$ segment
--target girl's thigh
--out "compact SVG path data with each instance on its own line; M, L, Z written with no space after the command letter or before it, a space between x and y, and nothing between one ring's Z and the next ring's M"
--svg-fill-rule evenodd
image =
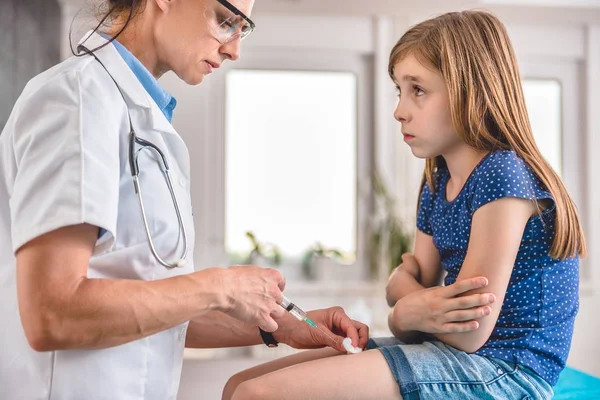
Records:
M240 400L258 399L317 400L395 400L402 399L398 385L384 357L381 352L372 350L357 354L328 357L304 362L277 370L241 383L235 390L232 400Z
M290 366L318 359L342 355L341 353L331 348L325 348L323 349L302 351L295 354L270 361L239 372L231 377L226 384L223 391L222 400L230 400L234 392L240 384L247 381Z

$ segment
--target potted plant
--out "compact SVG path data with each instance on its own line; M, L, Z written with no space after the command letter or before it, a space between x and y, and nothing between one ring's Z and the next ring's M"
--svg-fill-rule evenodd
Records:
M275 267L281 265L281 254L279 249L276 245L269 243L261 243L253 232L250 231L246 232L246 236L251 242L252 248L246 259L246 263L249 264L262 266L266 266L266 265Z
M396 200L389 192L377 171L374 171L372 178L372 186L374 198L374 211L370 223L371 238L370 243L370 263L371 277L374 279L386 279L391 271L398 266L402 262L401 258L402 254L411 250L412 240L412 236L408 233L403 225L402 220L398 217L396 209Z
M344 255L340 250L332 248L326 248L322 243L318 242L305 252L302 261L302 267L304 275L309 279L315 279L324 280L336 278L337 274L336 267L340 265L340 261L344 259Z

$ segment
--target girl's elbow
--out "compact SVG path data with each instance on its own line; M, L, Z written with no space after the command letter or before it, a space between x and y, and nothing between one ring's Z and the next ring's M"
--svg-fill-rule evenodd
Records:
M393 292L393 288L389 287L391 286L389 284L386 288L386 301L389 307L394 307L398 299L396 297Z
M397 322L394 317L394 309L392 308L388 314L388 318L387 320L388 324L388 328L392 334L393 335L397 338L401 337L402 333L402 332L399 328Z
M469 354L475 353L480 349L482 348L485 343L485 341L481 341L469 340L467 341L462 341L459 343L457 343L453 346L457 349Z
M441 341L459 350L469 354L475 353L483 347L489 338L489 334L485 334L480 331L473 331L475 332L463 333L458 333L442 335L438 337Z

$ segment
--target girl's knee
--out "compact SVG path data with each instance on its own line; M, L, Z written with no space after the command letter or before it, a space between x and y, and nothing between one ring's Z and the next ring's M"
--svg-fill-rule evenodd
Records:
M268 392L264 385L259 384L258 380L254 379L254 380L239 382L232 393L231 400L262 400L275 399Z
M232 376L227 382L223 390L222 400L228 400L232 399L235 392L239 385L246 381L243 373L239 373Z

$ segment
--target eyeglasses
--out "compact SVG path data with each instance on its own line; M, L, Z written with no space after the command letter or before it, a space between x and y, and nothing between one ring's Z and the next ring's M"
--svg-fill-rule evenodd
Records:
M226 0L216 0L220 4L215 8L208 7L204 13L204 17L211 27L216 38L222 45L238 39L243 39L255 30L255 24L246 15Z

